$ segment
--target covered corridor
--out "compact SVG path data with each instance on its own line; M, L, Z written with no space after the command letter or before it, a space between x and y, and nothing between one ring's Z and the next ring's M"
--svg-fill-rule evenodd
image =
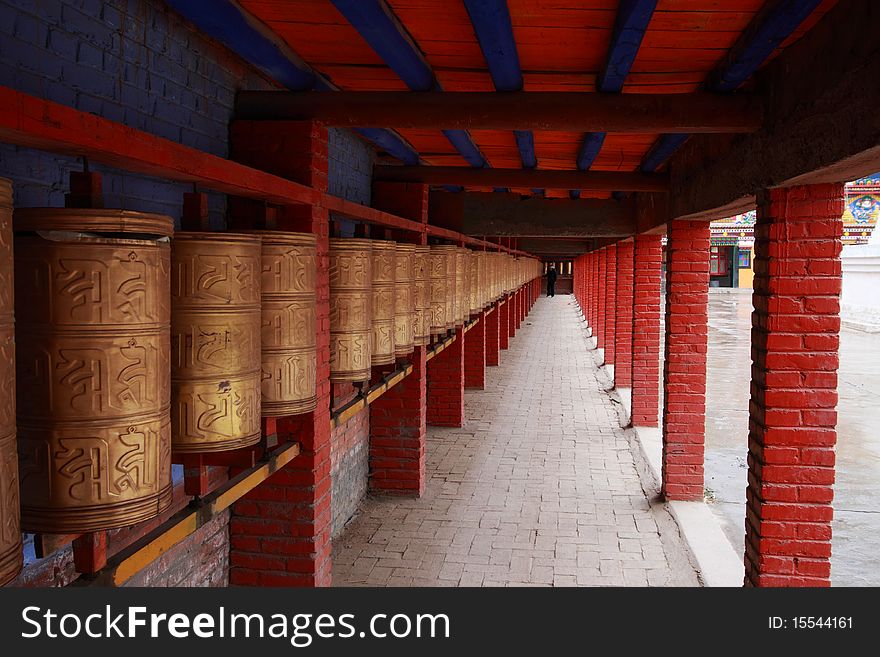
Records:
M624 586L696 585L698 580L678 536L678 528L662 504L651 504L655 491L644 490L634 460L639 457L632 430L619 429L616 404L605 390L609 381L599 368L572 296L539 299L507 351L501 351L500 366L487 369L485 389L465 392L465 420L461 428L429 427L427 435L426 493L419 499L370 495L335 543L334 584L338 586Z

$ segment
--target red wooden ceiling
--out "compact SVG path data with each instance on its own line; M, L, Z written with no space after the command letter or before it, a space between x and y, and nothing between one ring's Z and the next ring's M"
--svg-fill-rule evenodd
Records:
M659 0L624 88L624 93L689 93L697 90L763 5L765 0ZM507 0L526 91L592 91L604 65L619 0ZM344 90L406 90L405 85L328 0L239 0L241 6L279 35L299 57ZM385 0L421 51L444 90L491 91L494 87L464 5L460 0ZM597 170L634 171L658 135L609 134L592 167ZM574 169L583 134L563 132L538 132L534 136L539 169ZM460 166L468 165L439 130L399 130L429 164ZM492 166L508 168L522 166L512 132L473 130L470 135ZM784 44L777 53L795 41L838 1L826 0ZM563 189L547 195L565 195Z

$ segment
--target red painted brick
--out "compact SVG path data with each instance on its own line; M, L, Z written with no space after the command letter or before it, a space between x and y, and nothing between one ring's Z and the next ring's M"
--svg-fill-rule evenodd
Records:
M616 322L617 290L617 244L606 247L605 304L606 310L604 324L604 363L614 365L616 361Z
M606 314L607 288L606 284L607 278L607 269L608 253L606 248L602 248L598 253L597 292L597 303L596 320L594 328L594 334L597 340L597 348L605 348L606 332Z
M485 383L486 349L486 323L484 313L480 313L475 319L475 323L468 332L465 347L465 388L484 389Z
M615 342L615 368L614 372L615 386L629 388L632 384L633 322L634 291L633 293L634 279L633 263L634 259L634 243L630 240L617 243L616 264Z
M746 528L746 584L754 586L830 586L831 529L836 432L837 375L839 339L840 239L842 233L843 185L817 185L765 191L759 196L755 251L755 285L752 342L753 369L750 410L748 513ZM786 559L794 567L781 570L774 559Z
M427 421L428 425L461 427L464 421L464 391L465 387L464 370L464 356L466 349L465 344L467 337L459 326L457 330L457 339L427 363Z
M238 539L257 538L262 542L270 536L294 546L283 558L282 569L273 558L260 561L258 552L233 547L230 552L230 583L234 585L274 585L329 586L332 578L330 491L329 281L328 272L329 217L326 210L309 206L289 206L277 214L277 228L312 233L317 235L316 326L318 408L313 413L276 419L276 432L280 442L299 442L302 454L233 506L229 537L234 544L243 545ZM325 191L327 184L327 129L316 122L286 122L234 122L231 131L232 158ZM280 570L300 573L294 578L276 573Z
M662 248L660 235L639 235L634 238L633 267L634 272L633 291L632 352L632 402L631 417L633 426L658 427L659 399L660 310Z
M666 331L665 342L662 492L667 499L703 499L703 475L702 448L705 432L705 394L708 323L709 243L709 222L674 220L668 226L666 293ZM682 445L693 446L700 455L700 463L692 465L685 476L679 468Z

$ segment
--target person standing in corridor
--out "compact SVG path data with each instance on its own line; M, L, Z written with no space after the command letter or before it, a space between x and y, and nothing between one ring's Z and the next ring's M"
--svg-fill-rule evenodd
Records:
M555 267L555 265L551 263L548 270L547 275L547 297L555 297L555 285L557 277L557 273Z

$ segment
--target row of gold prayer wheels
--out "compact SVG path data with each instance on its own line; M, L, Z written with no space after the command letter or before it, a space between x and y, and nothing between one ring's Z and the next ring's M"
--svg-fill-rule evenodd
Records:
M22 566L21 530L50 533L90 532L134 524L156 516L172 503L171 454L225 451L250 446L260 441L260 417L308 413L316 408L316 247L314 235L263 231L232 233L174 232L171 217L120 210L76 209L18 209L13 216L11 183L0 178L0 585L14 578ZM423 247L384 241L333 239L330 246L331 380L366 381L372 365L388 364L457 325L540 273L538 262L450 246Z
M502 253L473 251L451 245L418 246L388 241L357 239L330 239L330 286L331 380L336 382L369 380L371 366L393 364L396 358L406 356L417 346L429 345L431 338L463 324L490 304L538 275L540 264L535 260L517 259Z

